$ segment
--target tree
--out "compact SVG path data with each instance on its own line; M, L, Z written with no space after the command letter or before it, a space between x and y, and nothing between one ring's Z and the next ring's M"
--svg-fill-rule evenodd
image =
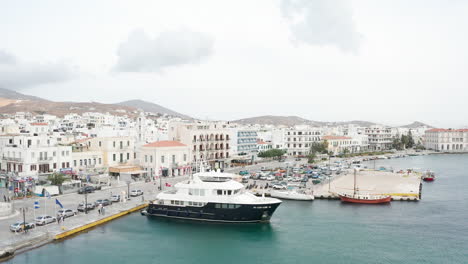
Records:
M392 144L392 148L396 149L397 150L402 150L403 148L403 144L401 139L399 138L401 137L395 137L393 140Z
M328 142L329 141L325 140L322 142L313 142L310 149L310 153L314 153L327 154L328 152Z
M316 153L312 152L307 156L308 160L308 163L314 163L316 157L317 157Z
M407 148L413 148L415 145L414 139L413 139L411 130L409 130L408 134L407 138L408 136L408 141Z
M285 150L277 149L271 149L258 153L258 155L256 156L263 158L272 158L279 157L283 156L286 152Z
M344 156L345 155L349 153L350 152L348 148L345 148L343 151Z
M51 175L49 175L47 179L50 181L52 185L60 185L67 179L64 174L60 173L54 173Z

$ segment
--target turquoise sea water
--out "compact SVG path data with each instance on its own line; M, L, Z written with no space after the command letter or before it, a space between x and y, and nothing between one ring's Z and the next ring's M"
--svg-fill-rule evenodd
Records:
M133 214L60 243L50 244L17 256L6 263L32 263L36 264L65 263L200 263L208 264L229 263L381 263L468 263L468 155L432 155L390 160L377 161L376 166L386 165L396 168L409 168L432 169L438 177L434 183L423 183L423 199L419 202L393 202L388 205L366 205L344 204L338 201L318 200L311 202L286 201L280 206L269 224L218 224L162 219L153 219Z

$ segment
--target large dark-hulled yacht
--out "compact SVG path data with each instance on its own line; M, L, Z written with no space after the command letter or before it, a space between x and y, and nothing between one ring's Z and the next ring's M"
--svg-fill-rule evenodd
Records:
M182 182L176 184L173 190L165 191L157 195L157 199L148 206L146 210L142 211L142 215L206 221L241 223L258 222L269 221L277 207L280 205L281 201L274 198L258 197L246 191L241 183L233 180L234 174L220 172L218 171L211 171L209 172L202 172L194 174L189 180Z

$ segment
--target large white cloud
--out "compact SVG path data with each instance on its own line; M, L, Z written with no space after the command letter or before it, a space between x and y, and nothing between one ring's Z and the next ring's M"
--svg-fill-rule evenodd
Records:
M288 20L291 32L295 40L312 45L333 45L345 52L357 53L359 49L360 41L362 37L357 31L353 19L352 11L347 2L343 0L282 0L281 7L282 14Z
M119 46L117 54L118 58L117 64L114 70L125 72L152 72L159 71L167 67L188 64L193 64L198 63L212 54L214 41L212 37L203 33L193 31L186 29L162 32L155 39L151 38L144 32L140 30L132 32L126 41Z
M46 63L42 64L38 63L28 62L20 60L13 55L5 51L0 50L0 88L4 88L14 90L50 83L66 81L75 77L75 71L68 65L64 63Z

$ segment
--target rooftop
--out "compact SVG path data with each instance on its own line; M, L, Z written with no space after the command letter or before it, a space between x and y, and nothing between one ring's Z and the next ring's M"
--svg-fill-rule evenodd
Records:
M438 128L434 128L426 131L427 132L468 132L468 129L446 129Z
M142 147L183 147L188 146L178 141L157 141L145 145Z
M323 136L322 139L327 140L347 140L352 139L351 137L341 136L334 136L330 135L328 136Z
M30 125L37 126L45 126L49 125L46 123L42 123L37 122L33 123L30 123Z

